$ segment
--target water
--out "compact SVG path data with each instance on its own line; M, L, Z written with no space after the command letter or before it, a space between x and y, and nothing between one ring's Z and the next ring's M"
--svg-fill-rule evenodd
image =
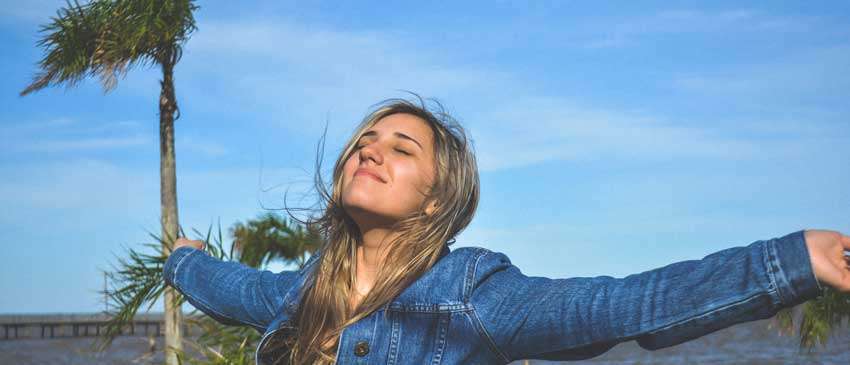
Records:
M799 336L780 336L775 328L770 328L771 319L740 324L727 328L679 345L653 351L644 350L633 341L621 343L605 353L592 359L573 362L553 362L537 360L530 360L529 364L540 365L547 364L630 365L713 364L754 364L767 365L790 364L836 364L845 365L850 364L850 328L845 327L831 335L826 347L816 347L812 353L799 353ZM520 365L524 362L516 361L510 365Z
M98 353L90 350L89 346L93 343L94 339L89 337L42 339L21 339L0 341L0 364L32 364L45 365L60 364L75 365L162 364L164 360L164 354L160 351L149 352L150 347L149 338L141 336L123 336L115 339L109 351ZM163 338L161 337L155 340L156 350L163 349Z
M655 351L643 350L634 342L621 343L604 354L589 360L563 363L566 364L621 365L656 364L811 364L850 364L850 329L845 328L831 336L827 347L819 348L812 354L799 354L798 349L799 338L795 336L779 336L775 329L768 328L770 319L737 325L679 345ZM73 338L0 340L0 364L28 364L49 365L56 364L81 365L158 364L163 362L162 337L155 339L155 351L150 352L149 338L142 336L126 336L117 338L108 352L94 353L88 349L94 338ZM529 364L542 365L559 364L555 362L531 360ZM516 361L511 365L522 365L522 362Z

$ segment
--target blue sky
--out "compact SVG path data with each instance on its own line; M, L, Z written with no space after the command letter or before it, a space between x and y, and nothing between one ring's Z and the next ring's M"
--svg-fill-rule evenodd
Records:
M183 116L176 122L178 198L182 226L204 231L220 218L223 229L282 205L283 191L290 189L289 205L310 204L296 195L308 191L318 141L327 122L326 171L355 126L374 103L412 91L440 100L464 125L474 141L480 167L482 196L477 215L455 246L481 246L506 253L525 274L555 277L608 275L620 277L803 229L821 228L850 232L850 118L850 73L850 6L843 2L791 3L770 2L654 3L547 2L409 3L402 5L327 2L310 4L267 2L199 2L198 27L176 69L176 91ZM3 263L0 267L0 313L99 311L103 278L100 273L127 247L150 241L146 231L159 232L158 69L135 69L107 95L94 79L72 88L57 87L18 97L36 70L38 29L65 1L4 1L0 9L0 63L4 76L0 85L0 241Z

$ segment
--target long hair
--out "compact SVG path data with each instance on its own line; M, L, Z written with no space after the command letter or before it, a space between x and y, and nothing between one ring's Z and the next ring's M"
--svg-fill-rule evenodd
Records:
M432 108L417 94L418 103L402 99L389 99L375 105L373 110L362 120L336 161L332 177L332 191L328 192L322 180L320 171L321 157L317 158L317 166L314 180L324 211L322 215L304 222L319 228L324 241L319 251L320 256L307 275L300 293L300 302L289 324L290 331L268 343L270 347L285 346L287 351L275 351L279 357L273 363L308 364L329 364L334 362L340 334L344 328L367 316L392 300L414 281L433 266L444 247L454 243L454 237L470 223L477 207L479 196L479 177L473 148L462 126L448 114L439 102L432 100ZM355 150L357 142L365 131L383 118L398 113L409 114L423 119L432 129L435 155L435 178L420 209L394 223L394 231L399 232L398 236L387 244L385 257L373 287L354 309L350 309L349 300L355 279L356 248L361 239L359 229L343 208L341 197L341 186L344 164ZM425 214L425 208L433 202L437 203L431 214Z

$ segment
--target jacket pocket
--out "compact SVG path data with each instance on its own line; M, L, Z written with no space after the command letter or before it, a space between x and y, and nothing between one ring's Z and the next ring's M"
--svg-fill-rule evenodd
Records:
M447 335L452 317L452 312L424 306L420 307L415 306L402 309L390 309L386 312L390 320L390 343L387 359L387 364L426 364L437 365L442 364L446 349Z

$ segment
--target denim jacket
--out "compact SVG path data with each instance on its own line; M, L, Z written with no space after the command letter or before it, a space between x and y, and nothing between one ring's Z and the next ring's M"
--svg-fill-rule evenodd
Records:
M622 278L607 276L560 278L526 276L504 254L479 247L444 248L440 258L432 267L389 303L345 329L340 336L337 355L337 364L505 364L518 359L569 360L587 359L602 354L620 342L635 340L641 348L653 350L675 345L739 323L772 317L779 310L823 295L823 289L814 276L804 236L804 229L778 238L756 241L746 246L724 249L697 260L686 260ZM164 265L164 280L185 295L192 305L221 323L250 326L264 334L257 349L262 347L275 332L293 329L287 326L299 299L301 286L320 253L314 254L301 270L274 272L258 270L238 263L218 260L198 249L182 247L173 252ZM257 351L256 364L268 364L268 360Z

